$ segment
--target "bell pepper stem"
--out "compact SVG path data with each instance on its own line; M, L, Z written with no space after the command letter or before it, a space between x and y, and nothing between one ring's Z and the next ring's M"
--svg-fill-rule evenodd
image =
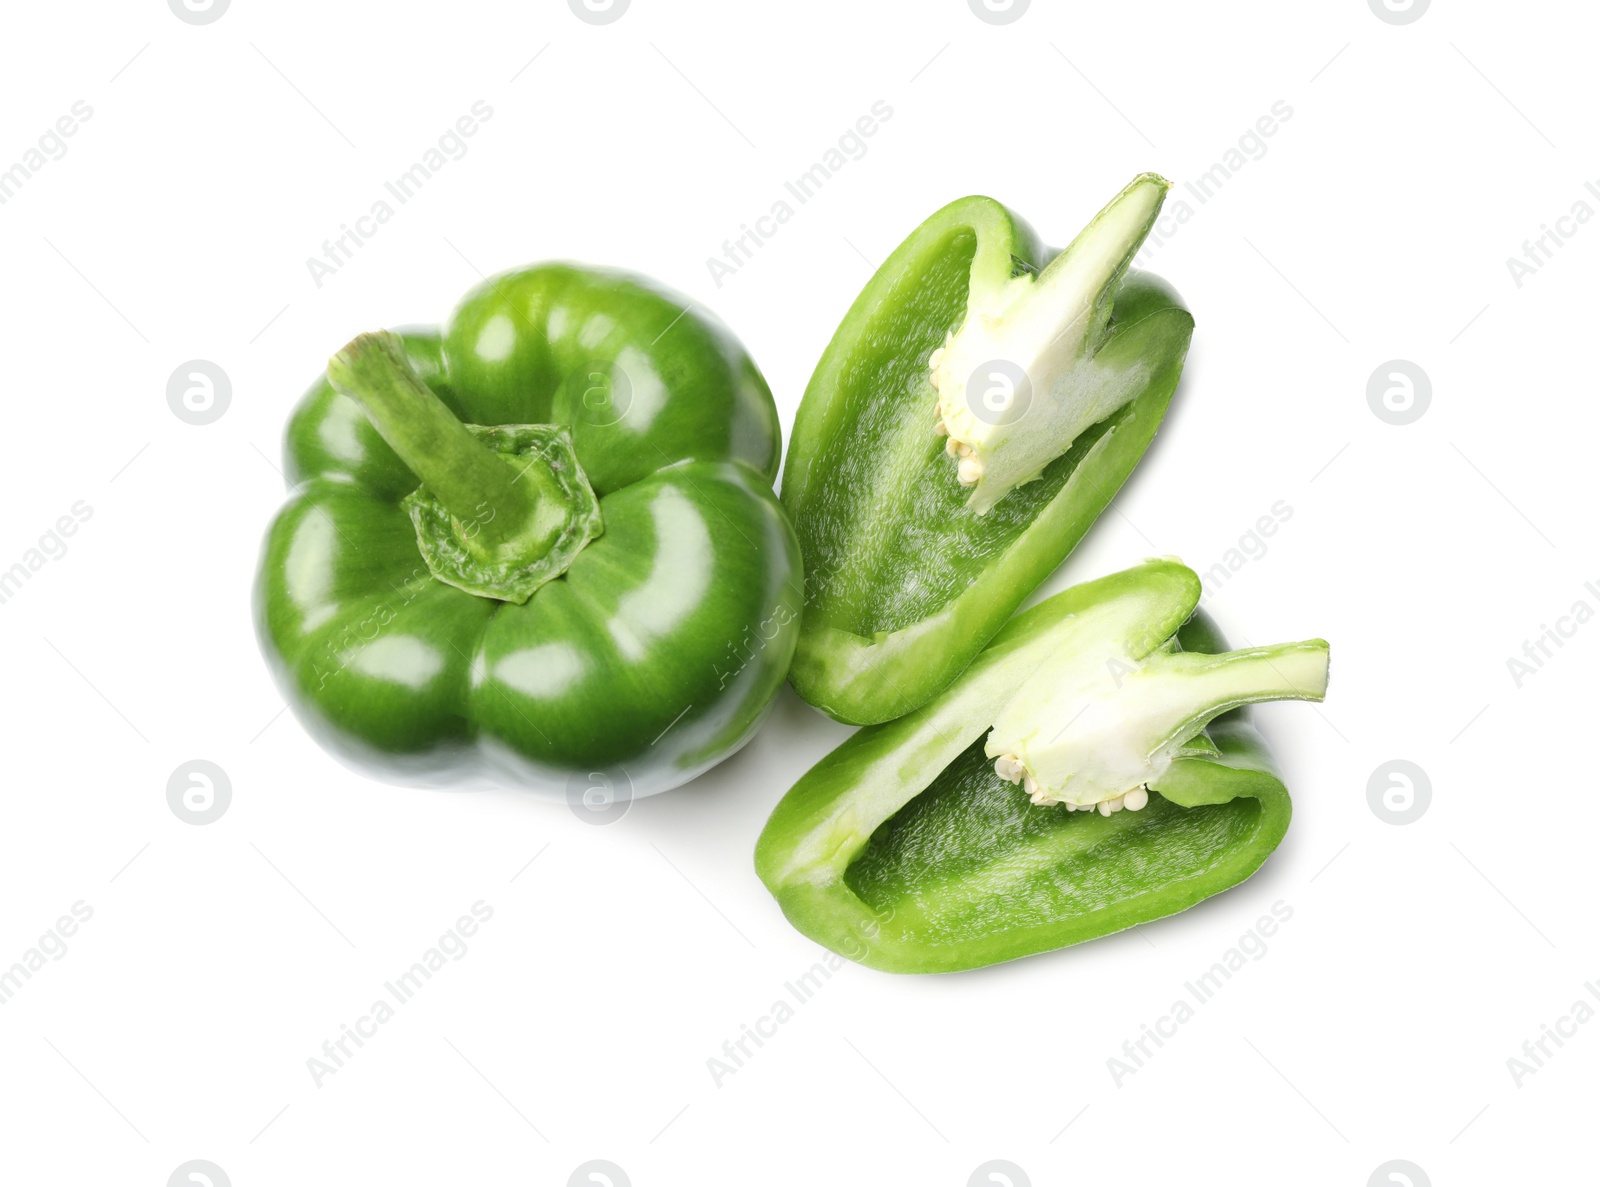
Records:
M422 380L405 355L401 338L382 330L358 336L330 360L327 374L335 389L361 403L380 435L458 522L486 549L503 544L524 533L535 517L538 494L534 484L522 481L522 471L505 455L492 450L466 428Z
M1018 485L1032 481L1086 429L1112 414L1142 391L1149 376L1136 370L1111 371L1094 365L1094 356L1106 339L1118 285L1156 220L1171 182L1149 173L1134 178L1038 276L1024 274L997 283L973 275L963 324L929 357L930 379L938 394L936 430L947 436L946 448L955 460L955 479L974 488L968 507L981 516Z
M1053 657L1033 674L997 715L984 749L1003 778L1023 783L1036 804L1066 804L1071 810L1099 810L1104 814L1146 806L1149 784L1157 781L1195 736L1220 714L1248 704L1274 700L1322 700L1328 679L1328 646L1322 639L1210 654L1163 650L1133 662L1111 650Z
M569 428L557 425L470 426L462 423L427 386L407 360L401 339L389 332L360 335L329 361L327 377L336 390L361 404L381 436L423 484L403 501L416 527L419 551L434 577L472 594L522 604L543 584L563 574L587 543L604 531L598 500L577 458Z

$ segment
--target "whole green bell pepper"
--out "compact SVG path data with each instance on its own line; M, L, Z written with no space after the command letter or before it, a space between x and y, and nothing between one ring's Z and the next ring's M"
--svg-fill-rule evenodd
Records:
M938 972L972 968L1063 947L1178 912L1249 877L1283 838L1290 816L1290 799L1242 705L1273 699L1323 699L1329 652L1321 640L1228 652L1213 623L1197 610L1200 580L1177 561L1159 560L1063 591L1014 619L954 684L926 706L894 722L862 729L800 779L773 811L756 847L756 870L796 929L840 954L889 972Z
M1025 221L989 197L962 198L931 216L896 250L863 290L835 333L804 394L785 465L781 496L800 538L807 574L807 604L791 681L801 697L839 720L862 725L890 720L927 701L954 678L1078 542L1146 451L1173 395L1190 341L1193 319L1164 281L1128 268L1160 210L1169 183L1148 173L1134 180L1061 254L1043 246Z
M296 715L338 755L401 782L450 783L479 774L555 791L587 788L599 772L619 794L645 795L685 782L750 739L780 688L797 636L802 587L798 543L771 490L781 447L777 412L762 376L731 334L644 280L612 272L551 264L493 278L466 297L443 332L364 335L338 354L291 418L284 453L291 496L266 535L255 600L261 644Z

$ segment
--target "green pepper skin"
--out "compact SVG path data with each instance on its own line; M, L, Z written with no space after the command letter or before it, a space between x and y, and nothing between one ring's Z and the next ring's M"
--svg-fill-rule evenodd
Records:
M430 389L465 423L570 425L577 457L599 498L605 527L565 572L521 605L466 593L432 577L401 499L420 485L356 402L319 379L291 417L284 446L290 498L267 533L256 588L256 617L263 650L297 716L336 755L393 781L433 785L506 780L556 793L599 772L626 776L627 793L637 797L676 786L725 758L753 736L783 680L797 636L802 582L798 544L771 488L781 450L777 413L765 381L732 335L649 283L620 273L549 264L497 277L467 296L444 331L405 333L406 356Z
M796 929L835 952L879 970L916 973L962 970L1054 950L1179 912L1249 877L1282 840L1291 816L1290 798L1244 708L1217 717L1205 731L1216 752L1178 757L1152 789L1146 809L1106 816L1033 806L1024 791L998 778L981 747L996 710L1079 618L1108 610L1129 634L1134 652L1148 653L1176 632L1183 650L1217 653L1226 649L1213 623L1195 609L1201 586L1192 571L1173 561L1155 561L1070 589L1017 616L953 685L922 708L893 722L862 729L810 770L777 805L756 847L756 870Z
M1110 336L1095 357L1105 367L1141 374L1142 394L1084 433L1033 482L1018 487L983 517L966 508L969 490L955 482L934 425L936 395L928 376L928 357L963 316L970 281L1040 270L1055 256L1024 221L992 198L970 197L953 202L924 222L879 269L842 321L808 385L795 423L781 495L801 542L807 570L807 605L790 682L804 699L836 719L853 724L883 723L916 708L949 684L1076 545L1144 455L1175 393L1194 323L1173 289L1152 274L1129 271L1116 295Z

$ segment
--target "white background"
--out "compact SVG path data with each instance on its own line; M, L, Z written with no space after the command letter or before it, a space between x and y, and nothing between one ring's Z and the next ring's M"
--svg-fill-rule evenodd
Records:
M0 612L9 766L0 837L0 963L10 964L79 899L94 916L0 1012L5 1182L160 1185L187 1159L213 1160L235 1184L562 1183L586 1159L610 1159L635 1183L963 1183L985 1159L1009 1159L1034 1183L1363 1183L1387 1159L1409 1159L1435 1184L1569 1181L1589 1155L1600 1025L1586 1025L1518 1088L1505 1062L1600 978L1593 912L1593 681L1600 627L1585 625L1519 689L1505 662L1580 599L1600 609L1592 518L1596 221L1518 287L1505 262L1596 185L1591 8L1440 1L1413 25L1386 24L1363 3L1045 3L1006 27L982 23L962 0L786 5L640 0L614 25L590 26L557 0L440 5L239 0L213 25L186 25L160 1L8 5L0 99L0 169L83 99L94 115L0 212L8 357L1 569L82 499L93 516ZM758 740L715 772L600 829L522 794L395 790L339 767L288 714L257 650L248 598L261 532L283 497L278 448L285 418L330 351L365 328L440 320L481 274L551 257L621 265L655 276L719 312L760 361L787 425L822 346L871 271L922 218L957 195L991 193L1062 244L1137 171L1195 180L1281 99L1294 115L1154 256L1198 320L1184 382L1150 457L1048 591L1163 553L1209 568L1281 499L1293 517L1208 603L1237 639L1329 638L1334 674L1327 704L1270 706L1259 714L1296 799L1290 836L1255 879L1183 916L1078 948L976 973L918 980L847 966L720 1088L706 1064L825 953L790 929L752 872L751 846L770 808L799 773L847 735L786 692ZM478 899L495 910L470 947L320 1089L305 1063ZM305 264L481 98L494 118L347 266L317 287ZM1279 899L1294 912L1266 950L1120 1088L1106 1064ZM748 265L717 287L706 263L881 98L894 116ZM221 764L234 788L227 814L196 828L167 808L168 775L196 757ZM168 376L196 357L222 366L234 387L226 415L198 428L168 410ZM1397 357L1431 377L1433 402L1414 424L1389 425L1367 405L1368 376ZM1368 778L1396 757L1421 765L1434 795L1421 820L1397 827L1368 807Z

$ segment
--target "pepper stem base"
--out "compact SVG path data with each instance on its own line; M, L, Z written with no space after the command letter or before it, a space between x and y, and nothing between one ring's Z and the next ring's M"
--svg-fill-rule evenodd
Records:
M406 356L404 342L395 334L382 331L358 336L328 361L327 377L336 390L360 403L377 431L423 484L403 502L416 528L419 550L435 578L472 594L518 603L525 602L539 586L565 572L585 544L603 531L599 503L577 459L569 429L553 425L474 426L463 424L426 384Z
M514 536L491 542L486 530L498 513L485 503L477 515L464 519L452 513L426 484L402 501L416 528L419 549L434 578L475 595L522 604L542 585L564 573L589 541L603 534L600 504L577 459L568 427L551 425L465 426L467 431L515 467L519 478L538 493L530 519Z

